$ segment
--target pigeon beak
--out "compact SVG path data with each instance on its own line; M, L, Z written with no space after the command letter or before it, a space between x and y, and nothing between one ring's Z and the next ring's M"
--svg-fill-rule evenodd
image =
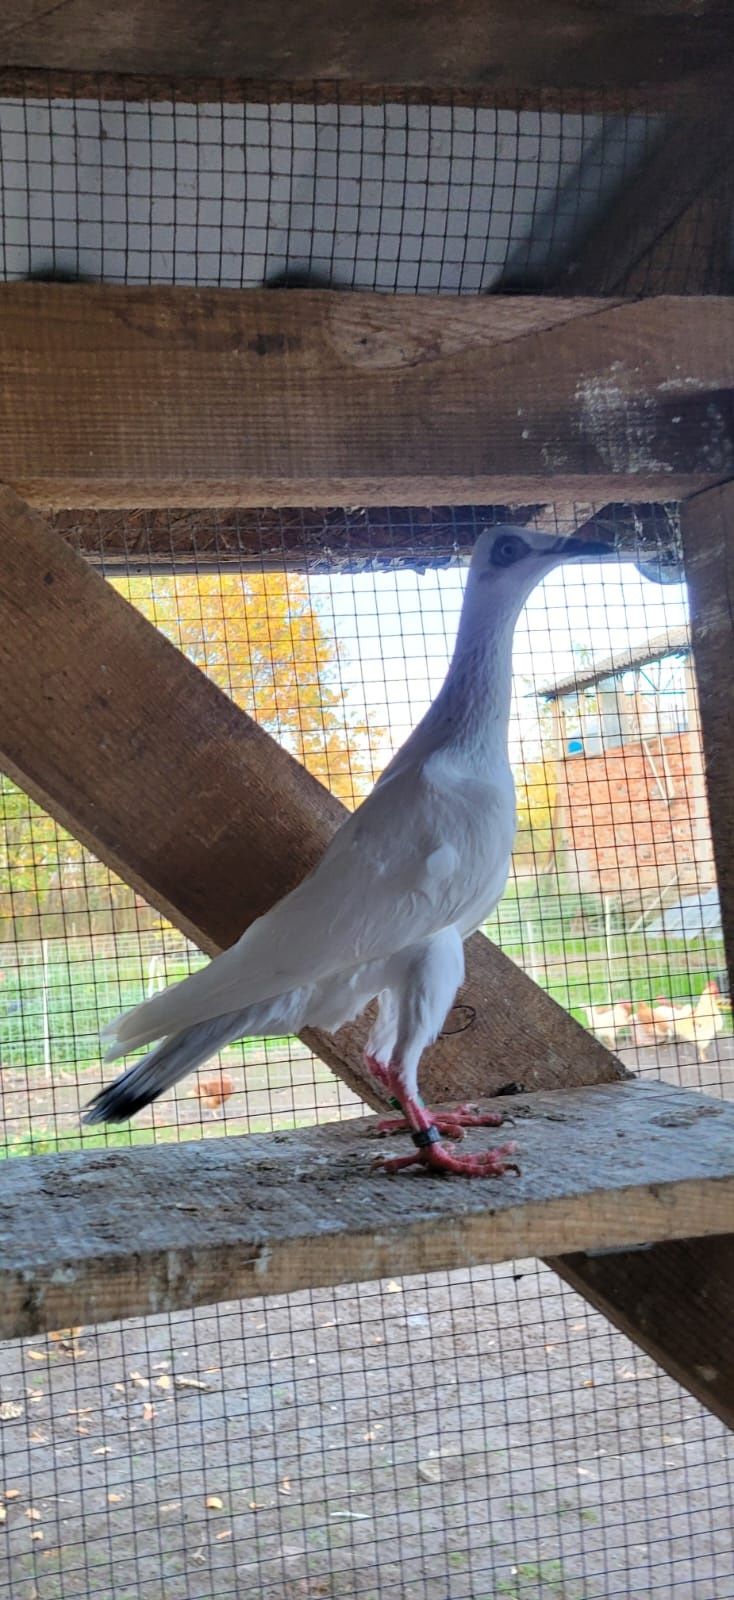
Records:
M615 545L596 540L587 540L570 536L559 541L558 548L560 553L566 558L599 559L618 557L619 553Z

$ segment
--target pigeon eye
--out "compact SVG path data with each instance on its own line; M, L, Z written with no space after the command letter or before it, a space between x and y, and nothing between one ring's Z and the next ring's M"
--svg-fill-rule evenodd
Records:
M493 564L499 566L508 566L520 559L528 553L528 547L520 537L509 535L499 539L493 546L491 558Z

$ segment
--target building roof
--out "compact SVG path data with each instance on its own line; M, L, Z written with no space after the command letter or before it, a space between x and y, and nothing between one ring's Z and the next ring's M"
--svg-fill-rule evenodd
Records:
M670 629L639 644L613 654L587 666L579 666L578 671L539 690L540 697L552 702L572 694L578 694L608 678L619 676L628 671L665 659L670 656L686 656L690 649L690 634L686 624Z

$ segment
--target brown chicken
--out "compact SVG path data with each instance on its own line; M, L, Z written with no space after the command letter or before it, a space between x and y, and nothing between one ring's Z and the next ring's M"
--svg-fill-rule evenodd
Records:
M235 1086L231 1077L226 1072L204 1079L198 1079L191 1093L192 1097L199 1098L209 1109L219 1110L226 1101L234 1092Z

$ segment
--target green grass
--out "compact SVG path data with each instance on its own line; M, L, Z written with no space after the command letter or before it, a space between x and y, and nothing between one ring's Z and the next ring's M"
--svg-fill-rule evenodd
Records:
M621 999L690 998L698 995L707 979L725 967L722 939L709 937L688 944L615 927L605 936L599 903L528 879L510 887L487 927L488 934L566 1009L586 1024L585 1006ZM26 1075L33 1071L33 1090L43 1101L43 1082L38 1071L45 1066L57 1092L66 1084L93 1092L101 1071L99 1028L146 995L151 973L150 961L142 957L134 936L122 935L116 940L48 940L45 945L26 943L9 949L4 966L0 952L0 1057L7 1091L22 1088ZM200 1137L200 1127L131 1126L112 1130L79 1127L73 1113L59 1110L49 1088L49 1109L38 1113L38 1127L10 1132L0 1148L0 1157L104 1146L128 1147ZM311 1120L312 1114L286 1102L293 1075L292 1058L303 1049L295 1040L249 1041L233 1047L228 1059L249 1069L248 1088L272 1092L272 1105L242 1123L243 1132L292 1127ZM166 934L165 982L176 982L191 970L187 945ZM322 1068L324 1085L332 1081L328 1069ZM163 977L162 962L157 960L157 982ZM725 1017L725 1031L731 1031L731 1018Z

